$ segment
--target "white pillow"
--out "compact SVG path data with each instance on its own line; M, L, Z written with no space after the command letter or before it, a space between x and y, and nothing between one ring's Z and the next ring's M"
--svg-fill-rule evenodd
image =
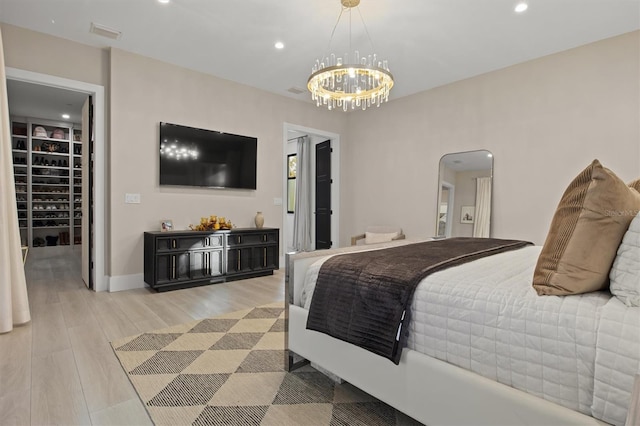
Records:
M640 306L640 212L634 218L624 236L619 248L609 275L610 279L610 292L617 297L628 306Z
M394 238L398 236L398 232L386 233L381 233L365 232L365 244L373 244L377 243L390 242Z

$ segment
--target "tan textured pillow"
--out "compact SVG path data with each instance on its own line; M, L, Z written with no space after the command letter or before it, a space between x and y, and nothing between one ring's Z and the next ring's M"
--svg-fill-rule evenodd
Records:
M633 188L639 192L640 192L640 178L633 181L628 184L629 187Z
M365 244L373 244L387 242L391 241L398 236L398 232L386 233L381 233L365 232Z
M640 208L640 193L629 187L610 170L602 166L598 160L594 160L592 164L579 174L570 184L563 195L553 218L547 237L535 268L533 285L539 295L564 295L584 293L608 288L608 274L623 236L635 214Z

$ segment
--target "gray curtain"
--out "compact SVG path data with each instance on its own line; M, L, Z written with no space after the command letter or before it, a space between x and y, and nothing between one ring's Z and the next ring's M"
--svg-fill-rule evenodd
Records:
M312 251L312 230L311 191L311 142L308 136L298 137L297 144L297 163L296 186L296 195L294 215L293 247L295 251Z
M13 170L12 141L10 135L10 126L4 58L2 43L2 36L0 31L0 237L0 333L5 333L11 331L14 325L22 324L30 321L30 315L24 269L21 248L21 243L16 205L16 196Z

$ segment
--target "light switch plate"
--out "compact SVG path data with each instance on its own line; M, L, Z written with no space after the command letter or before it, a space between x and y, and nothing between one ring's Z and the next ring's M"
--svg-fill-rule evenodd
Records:
M283 202L282 198L275 198L273 199L274 205L279 206L281 206Z
M141 203L141 201L140 194L136 194L126 193L125 196L125 203L128 204L137 204Z

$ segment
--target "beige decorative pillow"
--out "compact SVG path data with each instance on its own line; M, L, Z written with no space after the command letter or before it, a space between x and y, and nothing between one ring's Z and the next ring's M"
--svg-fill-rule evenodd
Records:
M365 244L373 244L387 242L391 241L398 236L398 232L386 233L381 233L365 232Z
M639 192L640 192L640 178L633 181L628 184L629 187L633 188Z
M622 238L635 214L640 208L640 193L629 187L610 170L602 166L598 160L594 161L572 181L564 193L556 210L545 242L537 263L534 274L533 285L539 295L565 295L591 292L607 288L608 284L608 275Z

